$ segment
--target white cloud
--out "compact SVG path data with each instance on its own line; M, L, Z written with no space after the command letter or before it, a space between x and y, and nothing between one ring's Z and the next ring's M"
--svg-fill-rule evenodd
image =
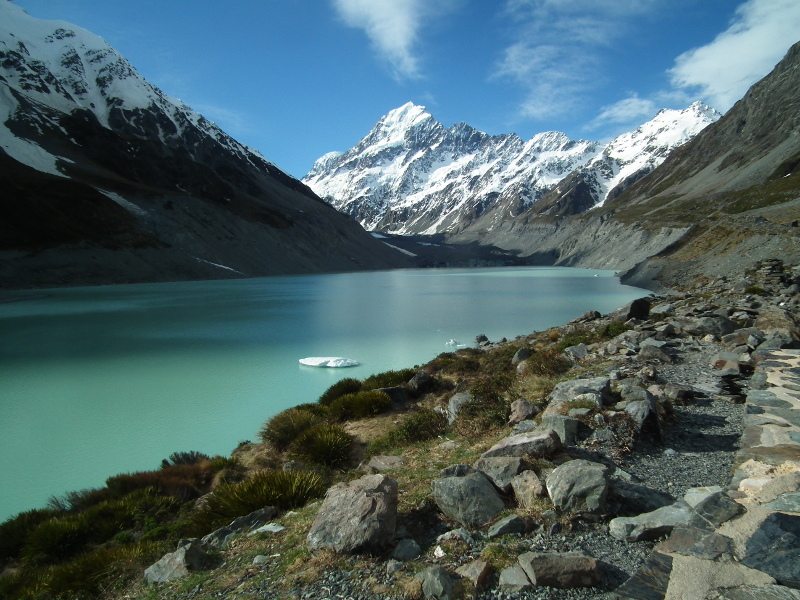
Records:
M676 59L674 67L669 71L672 85L681 89L698 89L703 98L714 107L724 112L743 96L750 86L768 73L783 56L791 45L800 39L800 3L796 0L748 0L737 8L735 17L726 31L720 34L709 44L683 53Z
M502 60L498 64L493 77L513 80L525 90L525 96L520 106L521 116L539 119L552 118L566 114L578 107L591 89L602 77L601 51L619 40L626 32L632 20L652 10L660 0L507 0L504 14L512 22L516 32L516 41L505 49Z
M420 77L419 60L415 52L420 30L425 23L426 19L449 10L452 4L449 0L432 8L432 3L425 0L333 0L333 5L340 17L348 26L364 30L376 51L388 62L396 79Z
M650 118L657 112L658 108L653 100L640 98L635 93L633 95L607 106L602 107L600 113L592 122L590 127L594 127L607 124L627 124L639 121L643 118Z

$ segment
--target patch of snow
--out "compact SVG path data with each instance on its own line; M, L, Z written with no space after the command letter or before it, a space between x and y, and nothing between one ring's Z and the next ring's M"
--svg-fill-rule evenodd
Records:
M391 244L384 242L384 244L402 253L412 257L416 257L418 255L414 253Z
M135 204L115 193L99 189L97 190L130 212L139 216L147 215L147 212ZM221 266L220 264L215 266Z

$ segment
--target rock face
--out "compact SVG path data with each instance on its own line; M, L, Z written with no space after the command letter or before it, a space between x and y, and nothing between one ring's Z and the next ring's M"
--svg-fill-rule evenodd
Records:
M397 498L398 490L396 481L382 475L368 475L348 483L341 483L329 489L316 518L307 537L308 548L312 550L329 549L344 553L380 553L391 547L394 538L397 513Z
M0 5L0 75L6 91L0 95L0 136L4 141L0 156L0 187L6 191L0 203L4 217L0 223L0 279L6 287L57 285L64 280L76 285L191 279L210 279L291 273L388 268L408 261L320 200L308 187L280 170L257 152L234 140L210 121L146 81L129 62L100 37L67 23L34 19L10 1Z
M466 526L480 526L486 524L499 512L505 508L504 503L488 478L480 472L470 472L461 476L457 475L442 477L433 481L432 486L435 501L444 514Z

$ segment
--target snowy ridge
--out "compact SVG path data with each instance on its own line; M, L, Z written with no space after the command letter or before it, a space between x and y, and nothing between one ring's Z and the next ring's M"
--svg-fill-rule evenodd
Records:
M687 141L721 115L699 102L682 111L662 110L653 120L605 145L585 140L572 140L561 132L542 132L526 142L513 133L491 136L460 122L447 129L420 106L409 103L385 115L356 146L344 153L329 153L319 159L302 181L337 209L355 217L366 229L398 234L455 232L480 222L494 223L514 217L531 206L571 174L580 173L592 189L592 205L601 204L621 185L656 167L673 148Z
M50 165L55 159L46 159L32 138L15 135L5 124L8 119L25 120L26 102L45 107L53 114L50 125L61 115L70 114L77 110L89 111L104 128L146 138L156 137L168 145L180 144L187 134L208 136L231 152L253 164L267 162L261 155L237 142L211 122L179 100L170 97L144 79L129 62L100 37L83 29L62 21L35 19L9 0L0 0L0 118L0 128L6 152L16 159L34 168L55 174L61 174Z

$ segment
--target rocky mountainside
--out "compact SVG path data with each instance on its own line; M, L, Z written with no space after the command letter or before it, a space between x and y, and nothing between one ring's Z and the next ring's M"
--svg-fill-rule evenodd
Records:
M336 208L354 217L368 229L397 234L418 234L453 233L472 227L484 229L495 223L515 217L533 205L548 214L575 214L601 204L661 163L670 151L716 120L720 114L699 102L682 111L664 110L635 131L621 135L607 144L582 140L571 140L563 133L551 131L538 134L526 142L514 134L491 136L460 122L447 129L421 107L409 103L386 114L356 146L343 154L331 153L320 158L303 181Z
M547 197L515 218L485 228L478 225L448 237L449 243L478 242L516 251L517 256L537 263L629 270L623 280L637 285L658 287L654 279L669 287L698 276L717 276L746 268L756 260L777 257L791 263L800 263L800 169L800 108L795 90L800 86L800 43L793 46L782 61L721 118L676 150L648 175L589 212L571 216L543 209L548 206ZM580 201L577 192L568 201Z
M100 37L65 22L36 20L8 0L0 0L0 184L4 189L0 227L0 286L11 287L73 283L103 283L239 276L388 267L404 264L402 257L320 200L308 187L283 172L257 152L237 142L211 122L146 81L129 62Z

